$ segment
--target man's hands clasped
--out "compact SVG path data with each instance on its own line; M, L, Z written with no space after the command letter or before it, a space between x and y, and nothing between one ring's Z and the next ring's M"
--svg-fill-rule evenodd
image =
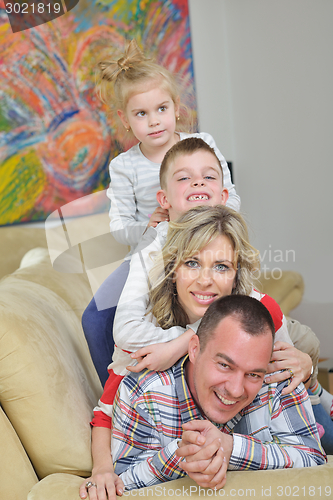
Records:
M179 465L199 486L214 489L220 489L226 484L226 474L233 446L233 439L231 435L224 434L216 428L214 424L207 420L193 420L183 425L183 432L182 439L179 443L179 447L176 451L176 456L186 458Z

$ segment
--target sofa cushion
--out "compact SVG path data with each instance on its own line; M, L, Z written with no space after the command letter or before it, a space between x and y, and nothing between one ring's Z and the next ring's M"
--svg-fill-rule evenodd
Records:
M26 453L16 433L8 419L0 407L0 425L1 447L2 453L0 453L1 486L0 497L4 499L26 500L28 493L32 486L38 482L38 479Z
M83 333L79 316L73 309L82 293L81 286L87 294L87 283L77 275L71 275L72 280L65 279L65 284L60 284L50 265L37 264L17 271L13 275L5 277L0 283L0 401L40 478L55 472L66 472L83 475L89 475L91 468L90 435L90 421L93 408L101 394L102 390L98 377L92 363ZM54 291L46 286L51 283Z
M122 498L136 499L141 498L171 500L191 497L192 500L198 500L202 498L250 498L257 499L268 498L272 500L278 500L297 497L306 500L312 500L316 498L330 498L333 490L333 457L331 456L327 464L315 467L307 468L269 470L255 471L227 471L227 482L224 488L216 491L199 487L195 482L188 477L137 490L125 492ZM28 500L79 500L78 490L83 480L76 476L71 476L64 474L54 474L44 479L33 487L28 496Z

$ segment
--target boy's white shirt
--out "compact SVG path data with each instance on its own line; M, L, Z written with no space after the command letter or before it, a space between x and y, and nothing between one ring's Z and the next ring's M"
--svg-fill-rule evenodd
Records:
M130 357L130 353L136 351L142 347L157 343L167 342L178 337L187 330L178 326L165 330L158 326L154 317L150 314L146 315L149 300L148 295L149 290L148 275L155 261L156 256L165 243L168 229L168 222L161 222L154 228L150 227L143 236L131 259L129 274L117 307L114 323L113 333L116 346L112 363L108 366L120 375L125 375L129 372L124 368L137 362ZM275 339L293 344L288 333L286 319L283 314L282 326L276 333ZM253 289L250 295L259 301L263 295ZM200 320L192 325L187 325L196 333ZM123 351L130 351L129 354Z
M165 330L158 326L154 317L150 314L146 315L149 299L148 294L149 290L148 275L155 261L157 253L160 252L165 242L168 228L168 222L160 222L156 228L149 227L143 236L131 259L129 274L118 304L115 317L113 330L114 340L117 349L114 354L113 361L116 361L118 349L126 351L134 352L142 347L153 344L169 341L179 337L186 330L178 326ZM130 364L134 365L137 362L133 360L128 355ZM111 368L115 369L113 363Z

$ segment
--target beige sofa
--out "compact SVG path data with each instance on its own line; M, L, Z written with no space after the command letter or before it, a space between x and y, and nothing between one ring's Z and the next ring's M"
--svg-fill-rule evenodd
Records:
M2 273L7 273L0 282L0 432L2 444L0 459L1 482L0 498L14 500L78 500L78 489L83 477L89 476L91 468L90 433L89 423L93 407L103 391L91 361L81 326L81 315L92 296L93 290L128 251L109 238L99 238L108 228L107 214L73 221L73 228L49 228L47 237L50 243L53 263L65 272L55 271L50 261L44 230L25 227L0 228L0 237L2 252ZM333 461L325 465L310 469L250 472L229 472L226 488L213 496L248 496L281 498L281 494L300 497L327 496L328 488L333 488ZM141 491L148 496L203 496L189 478ZM263 285L272 285L269 275ZM36 244L45 248L31 249ZM283 293L285 303L287 293ZM7 256L9 264L5 264ZM278 282L274 286L279 289Z

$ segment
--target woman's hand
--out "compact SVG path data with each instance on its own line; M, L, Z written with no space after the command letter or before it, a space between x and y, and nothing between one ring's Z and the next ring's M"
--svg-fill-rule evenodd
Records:
M81 486L79 490L80 498L83 499L89 498L89 500L116 500L116 495L121 496L124 490L124 485L122 480L114 473L113 469L103 468L99 470L93 469L91 477L87 478ZM92 482L92 486L86 487L86 485Z
M265 382L269 383L280 382L289 378L290 378L290 384L282 390L282 395L290 393L303 381L307 380L311 374L312 365L312 361L309 355L300 351L288 343L277 341L274 345L273 352L266 376L265 377ZM268 374L278 372L271 375ZM282 373L278 371L283 370Z
M147 227L155 227L157 226L159 222L165 221L169 221L169 215L168 210L164 209L160 207L157 207L154 211L152 215L150 215L150 218Z

